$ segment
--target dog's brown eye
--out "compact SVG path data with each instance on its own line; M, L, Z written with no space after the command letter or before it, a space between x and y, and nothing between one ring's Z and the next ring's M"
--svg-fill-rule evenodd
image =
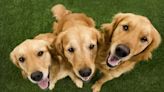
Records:
M45 53L43 51L39 51L37 54L39 56L41 56Z
M143 36L145 37L143 37L140 39L142 43L143 42L147 42L148 41L147 37Z
M90 50L94 48L96 46L94 44L90 44L89 48Z
M128 31L128 27L129 29L128 25L123 25L123 30Z
M73 53L74 51L74 47L73 49L72 47L68 49L68 51Z
M23 57L19 57L19 60L22 64L25 60L25 58Z

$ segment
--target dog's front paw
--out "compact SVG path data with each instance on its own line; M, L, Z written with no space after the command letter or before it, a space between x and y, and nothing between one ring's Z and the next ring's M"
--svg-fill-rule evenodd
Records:
M75 83L78 88L82 88L83 86L83 82L80 80L76 80L76 82Z
M54 84L50 84L49 86L49 90L51 90L56 86Z
M93 85L92 88L92 92L100 92L101 86L100 88L99 83L98 85L97 83Z

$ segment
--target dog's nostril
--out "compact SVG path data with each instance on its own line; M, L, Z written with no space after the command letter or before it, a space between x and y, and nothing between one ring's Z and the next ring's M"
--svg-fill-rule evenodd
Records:
M129 55L130 53L130 49L125 45L119 45L116 47L115 54L119 57L125 57Z
M31 79L35 81L40 81L42 79L43 75L43 73L39 71L35 72L31 74Z
M85 77L86 77L90 76L92 71L91 70L90 68L83 68L85 69L81 69L79 72L80 76Z

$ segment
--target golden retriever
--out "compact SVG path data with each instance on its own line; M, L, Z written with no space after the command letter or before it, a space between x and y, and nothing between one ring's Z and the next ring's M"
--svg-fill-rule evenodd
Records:
M61 58L54 53L54 49L52 54L51 51L52 49L50 45L52 43L55 38L54 34L50 33L45 33L47 34L41 34L37 36L33 39L28 39L23 42L14 49L10 54L11 59L14 64L19 68L21 69L22 73L23 76L28 78L32 83L36 83L42 89L48 89L46 88L53 89L55 85L55 84L58 80L68 76L75 82L78 87L82 87L82 81L77 78L70 67L71 67L69 63L65 62L62 61L62 58ZM52 56L50 55L53 54Z
M100 38L100 34L95 28L95 24L92 18L89 17L82 13L73 13L69 10L66 9L63 5L59 4L57 5L56 5L52 8L52 12L57 21L57 22L54 23L54 34L58 35L57 36L56 40L53 43L53 47L55 47L64 60L68 61L72 66L73 70L78 77L82 80L85 81L89 81L92 77L95 71L95 61L98 45L99 40Z
M120 13L116 14L111 24L107 23L102 25L102 29L104 30L103 34L104 42L101 46L99 52L97 56L96 63L97 68L103 73L103 76L92 86L93 92L99 92L103 84L108 81L118 77L122 74L129 71L134 68L135 64L142 60L147 60L152 57L151 56L152 51L160 45L161 39L160 35L156 29L155 29L151 23L146 17L130 13Z

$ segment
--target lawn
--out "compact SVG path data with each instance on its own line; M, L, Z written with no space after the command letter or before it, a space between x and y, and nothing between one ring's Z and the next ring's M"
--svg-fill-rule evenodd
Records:
M164 35L164 0L0 0L0 59L0 92L52 92L47 90L41 90L37 85L33 84L29 81L22 78L21 74L19 69L14 66L11 62L9 58L9 54L13 48L26 39L31 38L40 33L50 32L52 28L51 28L53 20L50 10L53 5L60 3L64 4L66 7L74 12L82 12L93 18L96 22L97 28L103 23L107 22L111 22L112 16L119 12L130 12L146 16L152 21L152 23L160 33L163 39ZM148 62L142 62L137 65L134 70L126 74L125 74L118 78L107 82L103 87L101 92L164 92L164 43L162 43L158 49L153 53L153 59ZM62 80L57 83L55 89L52 91L59 92L91 92L91 87L97 78L96 76L90 83L85 83L83 89L76 88L72 81L68 78Z

